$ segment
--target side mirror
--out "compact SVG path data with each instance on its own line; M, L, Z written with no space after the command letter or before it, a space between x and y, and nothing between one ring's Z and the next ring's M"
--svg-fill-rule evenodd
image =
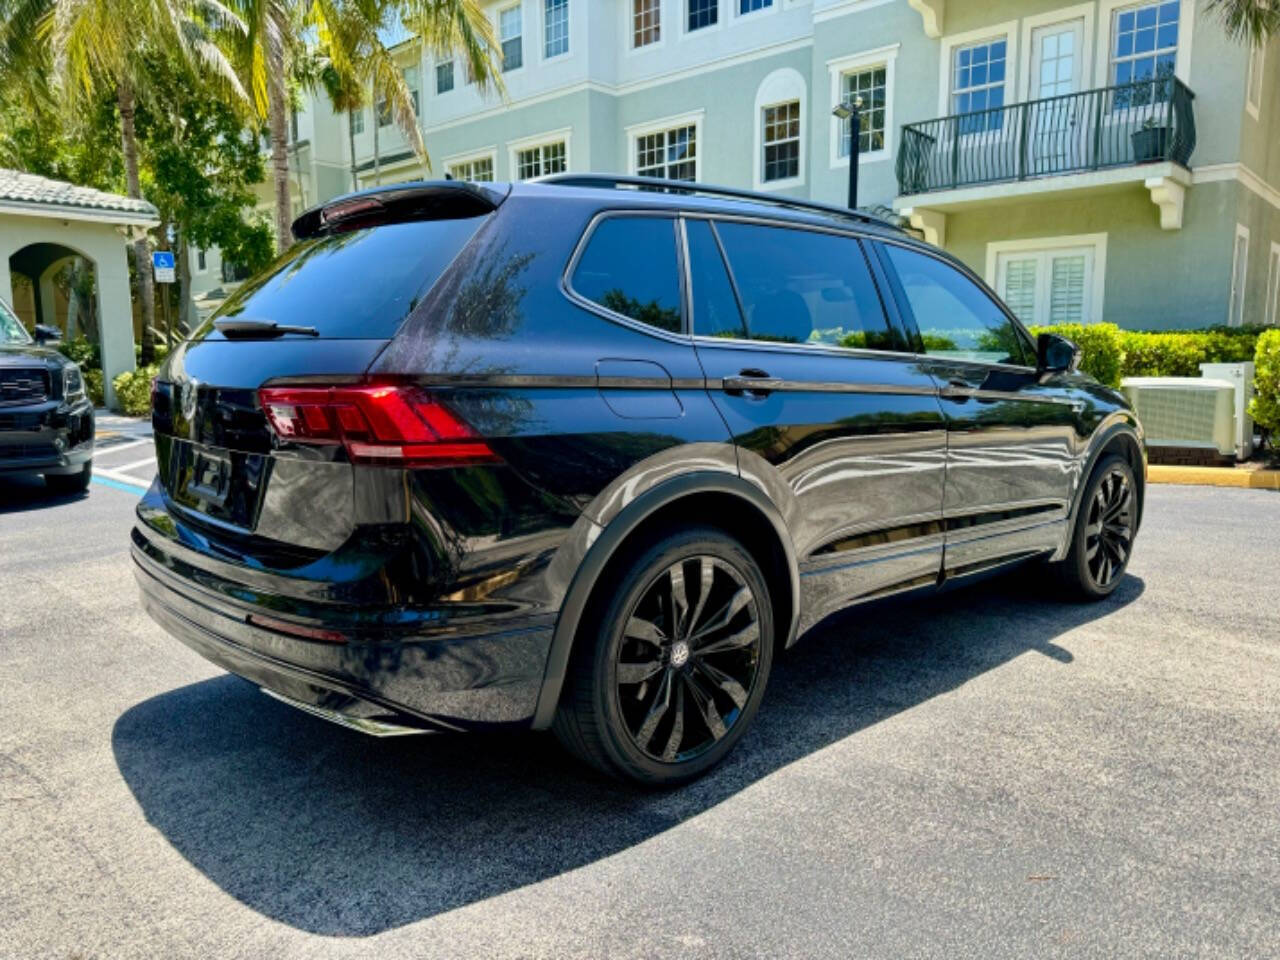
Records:
M1072 373L1077 370L1081 357L1081 350L1074 342L1057 334L1040 333L1037 342L1037 370L1038 374Z
M35 324L33 334L34 340L39 344L61 341L62 337L61 331L57 328L42 324Z

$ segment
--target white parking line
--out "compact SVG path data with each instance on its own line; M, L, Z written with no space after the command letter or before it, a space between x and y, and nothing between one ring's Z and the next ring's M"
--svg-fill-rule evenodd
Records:
M119 473L109 469L95 469L93 473L94 477L105 478L144 491L150 483L150 479L142 480L137 477Z
M153 456L147 458L122 465L115 465L108 468L114 472L124 473L139 467L150 465L156 463L156 458Z
M95 449L95 456L103 456L144 444L150 444L154 441L150 438L145 438L104 446L100 446Z

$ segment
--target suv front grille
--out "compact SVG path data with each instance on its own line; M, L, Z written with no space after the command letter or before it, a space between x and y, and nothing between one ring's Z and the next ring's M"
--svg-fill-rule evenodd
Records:
M40 402L46 400L49 395L49 377L46 370L38 368L9 368L0 370L0 405Z

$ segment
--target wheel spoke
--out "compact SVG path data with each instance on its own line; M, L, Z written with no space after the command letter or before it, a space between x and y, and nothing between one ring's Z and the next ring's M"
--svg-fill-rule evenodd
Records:
M728 603L711 619L709 623L700 629L688 639L695 641L710 633L727 626L732 620L752 599L751 591L744 586L737 590Z
M633 615L628 621L624 633L625 637L644 641L654 645L661 645L666 639L664 632L652 622Z
M633 685L642 683L662 670L664 665L662 660L655 659L650 661L640 662L619 662L617 672L617 682L622 685Z
M677 562L668 569L668 576L670 583L671 617L673 639L679 640L687 630L681 628L688 610L683 567L683 562Z
M685 700L683 684L676 684L675 689L675 703L673 725L665 748L663 752L663 759L669 762L675 760L684 734L684 706Z
M700 656L704 656L738 649L749 646L759 639L759 623L754 620L738 632L700 647L695 652Z
M730 698L738 709L744 708L748 697L747 692L739 682L709 663L699 659L696 663L696 669L702 673L718 688Z
M672 671L667 669L655 694L655 698L644 720L636 733L636 741L642 748L647 749L648 745L652 739L658 725L665 714L670 704L672 691Z
M712 560L704 556L700 561L700 584L698 600L694 610L689 618L686 632L692 634L697 630L706 604L711 592L714 580L715 566Z
M694 703L715 740L721 739L727 731L719 712L710 693L702 689L698 680L691 674L684 674L684 682L688 687Z

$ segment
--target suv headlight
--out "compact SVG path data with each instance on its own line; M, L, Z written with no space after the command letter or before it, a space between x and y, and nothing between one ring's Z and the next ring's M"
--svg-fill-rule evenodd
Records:
M78 398L84 395L84 383L82 374L78 364L69 361L63 368L63 399L70 399Z

